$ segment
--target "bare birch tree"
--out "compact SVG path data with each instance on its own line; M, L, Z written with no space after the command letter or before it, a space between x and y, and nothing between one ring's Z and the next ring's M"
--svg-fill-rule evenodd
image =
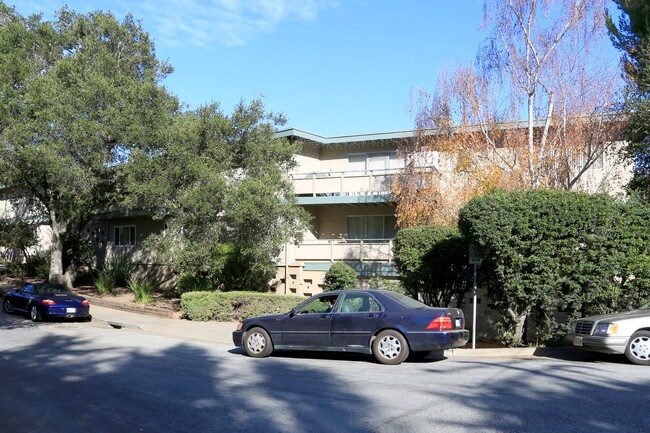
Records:
M586 171L601 159L616 135L621 123L610 116L621 83L616 63L599 55L607 40L604 17L604 0L485 0L484 24L491 32L478 51L475 62L466 66L460 65L440 75L435 92L417 91L414 111L418 136L414 143L401 149L407 160L407 172L393 182L393 192L398 198L398 224L403 227L426 223L451 224L455 221L458 209L470 198L493 188L526 189L543 187L566 190L577 188ZM424 169L427 157L433 166Z

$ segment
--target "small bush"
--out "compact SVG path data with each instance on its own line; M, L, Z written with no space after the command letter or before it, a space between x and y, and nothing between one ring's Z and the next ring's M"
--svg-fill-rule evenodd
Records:
M110 273L116 286L121 286L128 285L129 279L135 268L135 266L128 255L124 253L119 252L117 253L113 253L110 257L105 259L101 270L104 272Z
M279 295L255 292L236 292L189 292L181 295L181 310L188 319L198 321L214 320L219 321L237 321L259 316L286 313L303 301L305 297L290 295Z
M406 293L406 291L399 280L390 280L379 277L371 277L369 284L370 289L375 290L382 290L396 292L404 294Z
M189 292L210 291L215 289L211 281L207 277L191 275L186 273L182 273L178 280L176 285L178 294Z
M13 261L14 262L9 262L7 265L7 269L9 274L15 277L22 278L26 276L26 266L25 264L21 262Z
M128 280L127 284L129 288L133 291L135 298L135 302L148 304L153 301L152 293L153 295L153 287L152 283L148 280L143 278L139 280L133 277Z
M101 271L97 277L94 281L94 284L99 294L103 295L107 295L111 293L115 285L115 281L112 275L109 272Z
M335 262L330 268L325 275L323 289L324 291L341 290L359 289L359 283L356 272L347 264L343 262Z
M49 276L50 270L50 265L48 264L41 264L36 267L36 276L40 279L48 280Z

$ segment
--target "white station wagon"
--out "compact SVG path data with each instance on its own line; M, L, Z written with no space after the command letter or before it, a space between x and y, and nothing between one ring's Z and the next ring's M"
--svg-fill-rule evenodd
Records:
M650 301L638 309L630 311L583 318L572 323L571 332L568 336L574 345L588 350L611 354L624 354L631 363L642 365L650 365Z

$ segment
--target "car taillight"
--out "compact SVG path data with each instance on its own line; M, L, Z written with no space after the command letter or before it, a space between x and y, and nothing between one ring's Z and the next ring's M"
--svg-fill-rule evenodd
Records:
M41 301L42 306L43 305L55 305L56 303L55 301L47 299L45 299Z
M453 329L452 319L447 316L440 316L431 321L426 328L428 330L434 330L438 331L449 330Z
M82 305L89 305L89 302L87 300L83 300L82 303Z

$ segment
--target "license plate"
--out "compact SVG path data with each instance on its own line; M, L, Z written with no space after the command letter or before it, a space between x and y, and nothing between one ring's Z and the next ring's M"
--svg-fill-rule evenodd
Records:
M583 338L580 336L575 336L573 342L574 346L583 346Z
M76 308L66 308L66 313L76 313Z
M461 328L462 326L462 320L460 319L455 319L455 327L457 328Z

